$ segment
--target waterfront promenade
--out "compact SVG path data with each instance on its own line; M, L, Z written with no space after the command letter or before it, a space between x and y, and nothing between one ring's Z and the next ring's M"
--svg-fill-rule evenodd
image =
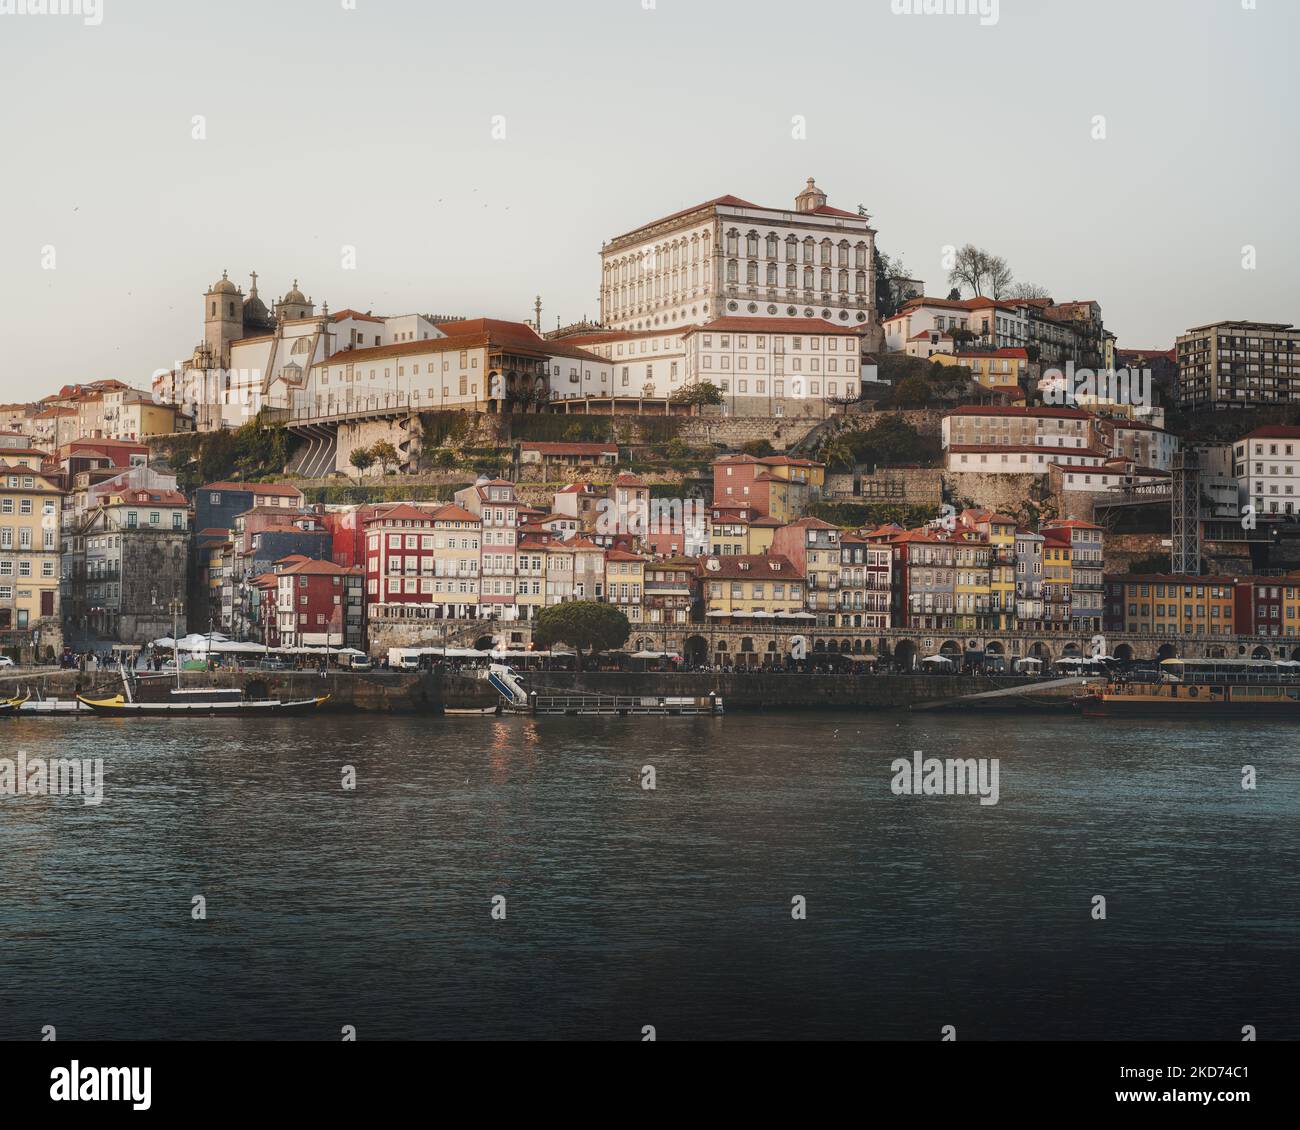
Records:
M1039 680L1018 676L901 674L830 674L754 671L643 673L615 671L568 672L564 671L527 672L524 677L529 690L617 695L722 697L728 712L787 709L893 709L1004 688L1024 687L1030 691ZM300 698L324 692L332 696L327 707L330 711L381 714L439 714L445 707L473 708L494 706L499 698L486 681L465 673L377 671L365 673L253 671L186 672L182 677L185 687L240 687L252 697ZM0 677L0 692L30 692L48 698L71 699L75 694L118 693L121 684L114 673L87 674L74 671L19 672Z

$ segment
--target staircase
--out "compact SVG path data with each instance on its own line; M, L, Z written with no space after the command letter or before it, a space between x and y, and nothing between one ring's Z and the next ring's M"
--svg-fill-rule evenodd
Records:
M337 453L337 433L331 429L320 429L319 433L309 435L305 443L296 450L287 467L287 473L292 476L306 478L320 478L334 472Z

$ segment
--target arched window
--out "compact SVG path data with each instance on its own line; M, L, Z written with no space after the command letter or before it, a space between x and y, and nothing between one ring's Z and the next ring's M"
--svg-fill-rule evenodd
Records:
M832 242L828 239L823 239L821 243L821 264L828 267L832 262L833 250Z
M757 285L758 281L758 263L754 260L750 260L747 265L747 283L750 285Z
M815 242L812 237L806 237L803 243L803 261L806 263L813 263L815 259Z
M838 266L844 268L849 267L849 245L846 240L839 243L838 250Z
M792 264L787 266L786 275L786 286L792 289L796 288L798 284L797 279L797 267Z
M766 253L768 258L773 259L777 258L779 246L779 241L776 233L769 233L766 239Z
M865 293L867 289L866 280L866 273L863 271L857 271L855 274L855 291L861 294Z
M738 280L738 261L731 259L727 261L726 276L726 281L730 283L736 283Z
M803 284L805 289L812 290L814 285L814 272L813 268L809 266L804 268L803 277Z
M787 262L796 262L798 255L798 243L795 235L789 235L786 239L786 258Z
M849 289L849 272L846 270L840 270L838 274L839 290L843 293L847 293Z
M738 244L739 234L736 229L732 229L726 235L726 255L735 257L738 253Z
M774 287L778 285L778 268L776 262L769 262L767 266L767 286Z
M831 271L829 267L824 267L821 271L821 289L828 292L831 288Z
M855 252L855 266L860 269L864 269L867 265L867 246L864 242L860 242L856 245Z
M759 238L755 231L750 231L746 237L747 249L746 253L748 258L756 258L759 252L758 249Z

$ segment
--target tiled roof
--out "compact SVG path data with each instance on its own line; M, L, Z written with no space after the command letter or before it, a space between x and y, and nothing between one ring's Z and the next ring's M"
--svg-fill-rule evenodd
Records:
M663 217L645 224L642 224L615 237L612 242L647 228L672 221L709 207L720 205L748 208L759 208L759 206L732 195L723 195Z
M536 451L544 455L585 455L618 454L618 445L608 443L579 443L526 441L521 444L521 451Z
M1082 455L1102 458L1106 458L1109 453L1091 448L1052 447L1044 445L985 444L981 445L950 445L948 450L953 453L1035 453L1053 457L1065 455Z
M346 319L356 320L382 324L385 319L359 312L350 308L346 308L331 315L331 322L339 322Z
M802 576L794 565L787 557L780 555L723 555L701 558L702 576L706 579L743 580L762 581L786 579L801 580ZM718 562L717 567L711 567L711 562Z
M303 493L297 488L283 483L255 483L223 481L201 485L198 489L203 491L234 492L247 492L259 496L293 497L299 499Z
M1238 442L1251 439L1277 438L1282 439L1300 439L1300 427L1284 425L1268 425L1256 429L1242 437Z
M963 405L948 412L946 416L1004 416L1011 417L1089 419L1093 414L1078 408L1037 406L985 406Z

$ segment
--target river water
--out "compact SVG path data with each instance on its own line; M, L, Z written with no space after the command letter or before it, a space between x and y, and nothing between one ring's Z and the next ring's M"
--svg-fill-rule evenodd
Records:
M336 1038L350 1024L361 1038L639 1038L648 1024L660 1038L937 1038L951 1024L960 1039L1236 1039L1249 1023L1263 1039L1300 1038L1300 768L1296 729L1285 725L1090 722L1073 717L801 713L675 719L379 718L324 716L307 720L0 720L0 757L103 757L104 802L92 806L75 797L0 796L0 1037L34 1039L50 1024L61 1038ZM900 796L891 791L891 761L920 749L928 756L999 758L998 804L968 796ZM1256 767L1257 789L1242 789L1242 765ZM355 767L356 788L342 788L343 766Z

